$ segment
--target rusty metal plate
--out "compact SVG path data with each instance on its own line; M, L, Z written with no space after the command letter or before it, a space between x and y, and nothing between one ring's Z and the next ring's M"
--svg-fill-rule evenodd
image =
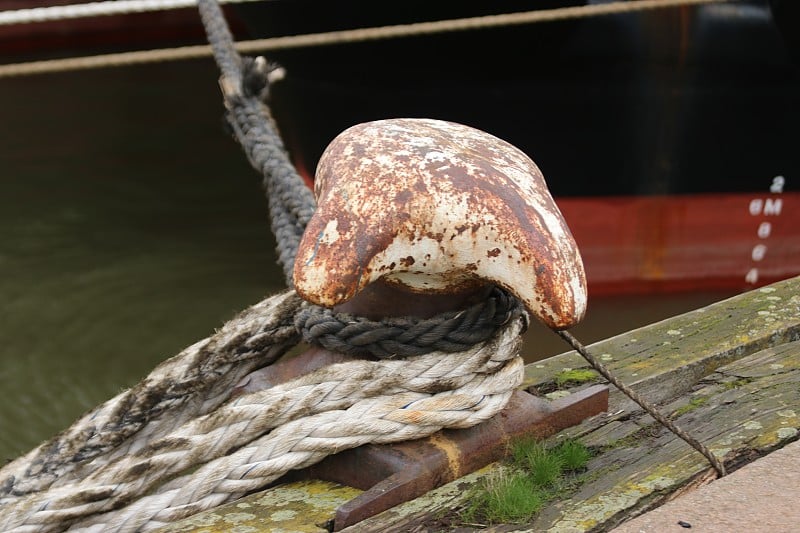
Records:
M515 392L505 409L491 419L472 428L461 430L444 430L428 438L388 445L367 445L331 456L314 466L291 474L292 479L321 479L364 490L362 494L342 505L336 511L333 528L337 531L399 504L412 499L502 458L505 454L512 439L529 436L543 439L608 409L608 386L596 385L554 401L547 401L522 391Z

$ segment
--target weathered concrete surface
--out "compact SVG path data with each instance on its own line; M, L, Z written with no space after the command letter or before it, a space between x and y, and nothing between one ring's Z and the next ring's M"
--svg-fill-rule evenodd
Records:
M677 532L685 529L678 522L691 525L693 531L738 531L782 533L796 532L800 527L800 442L795 442L742 468L726 477L688 493L656 509L625 523L612 531L616 533L657 533L673 531Z

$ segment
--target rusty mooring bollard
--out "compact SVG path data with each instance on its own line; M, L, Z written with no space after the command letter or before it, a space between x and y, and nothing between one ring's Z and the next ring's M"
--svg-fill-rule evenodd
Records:
M417 294L454 294L494 283L521 299L528 311L552 329L568 328L582 319L586 306L585 274L577 246L536 165L517 148L482 131L454 123L424 119L394 119L359 124L338 135L326 149L318 165L315 186L318 207L307 228L299 248L294 270L295 288L303 298L329 308L347 302L378 279Z
M393 119L360 124L341 133L327 148L318 165L315 187L318 207L300 243L294 270L295 289L309 302L369 318L412 315L425 318L444 311L458 310L486 297L495 285L518 297L528 312L552 329L568 328L581 320L586 308L586 279L577 246L536 165L519 149L482 131L454 123L423 119ZM332 456L316 466L291 476L319 477L366 490L361 496L339 508L333 527L338 530L501 458L511 438L529 434L543 438L607 408L607 387L593 387L576 396L550 403L518 390L506 408L495 418L466 430L446 430L434 437L393 445L371 445ZM245 388L268 386L328 363L341 361L344 356L315 348L293 360L273 366L252 377Z

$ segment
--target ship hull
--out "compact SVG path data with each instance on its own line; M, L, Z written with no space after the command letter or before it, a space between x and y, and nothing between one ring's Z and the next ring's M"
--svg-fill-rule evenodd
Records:
M299 169L310 179L321 151L337 133L358 122L393 117L431 117L459 122L485 130L523 149L539 166L582 251L591 294L606 294L750 288L800 273L800 221L798 217L800 154L796 148L796 124L800 123L800 73L793 52L765 1L747 6L686 7L479 32L275 52L267 56L286 67L286 78L272 89L271 102L280 127ZM265 37L283 27L303 31L289 4L274 10ZM348 28L331 12L308 31ZM255 9L244 20L260 20ZM364 3L344 2L345 10Z

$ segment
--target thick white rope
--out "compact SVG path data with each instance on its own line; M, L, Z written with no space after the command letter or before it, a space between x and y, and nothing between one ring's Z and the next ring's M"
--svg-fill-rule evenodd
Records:
M198 0L108 0L81 4L60 5L0 11L0 26L5 25L34 23L101 16L119 15L137 13L196 7ZM218 0L220 4L255 2L264 0Z
M335 452L372 442L395 442L427 436L445 427L469 427L493 416L503 408L523 377L524 366L518 354L525 317L510 321L491 339L463 353L436 352L403 360L355 361L333 365L280 386L243 396L207 415L186 423L163 438L154 440L136 452L102 464L88 478L55 483L49 490L21 497L10 506L0 507L0 529L4 531L61 531L72 525L76 530L101 531L134 531L153 528L236 498L269 483L291 469L308 466ZM179 474L200 465L204 465L190 475ZM157 484L176 475L181 475L161 487Z
M359 29L241 41L236 44L237 51L244 54L261 53L276 50L330 45L426 35L447 32L461 31L625 13L663 8L727 2L729 0L637 0L624 1L495 15ZM211 46L197 45L165 49L147 50L81 57L77 57L0 65L0 78L27 75L143 64L165 61L194 59L212 56Z
M60 434L0 469L0 513L22 495L45 490L57 479L62 483L84 478L106 463L139 450L147 443L169 434L176 426L214 410L229 397L231 389L248 373L275 360L298 342L299 338L292 321L302 302L293 291L285 291L250 307L228 322L215 334L187 348L177 355L163 362L136 386L122 393L93 409Z

